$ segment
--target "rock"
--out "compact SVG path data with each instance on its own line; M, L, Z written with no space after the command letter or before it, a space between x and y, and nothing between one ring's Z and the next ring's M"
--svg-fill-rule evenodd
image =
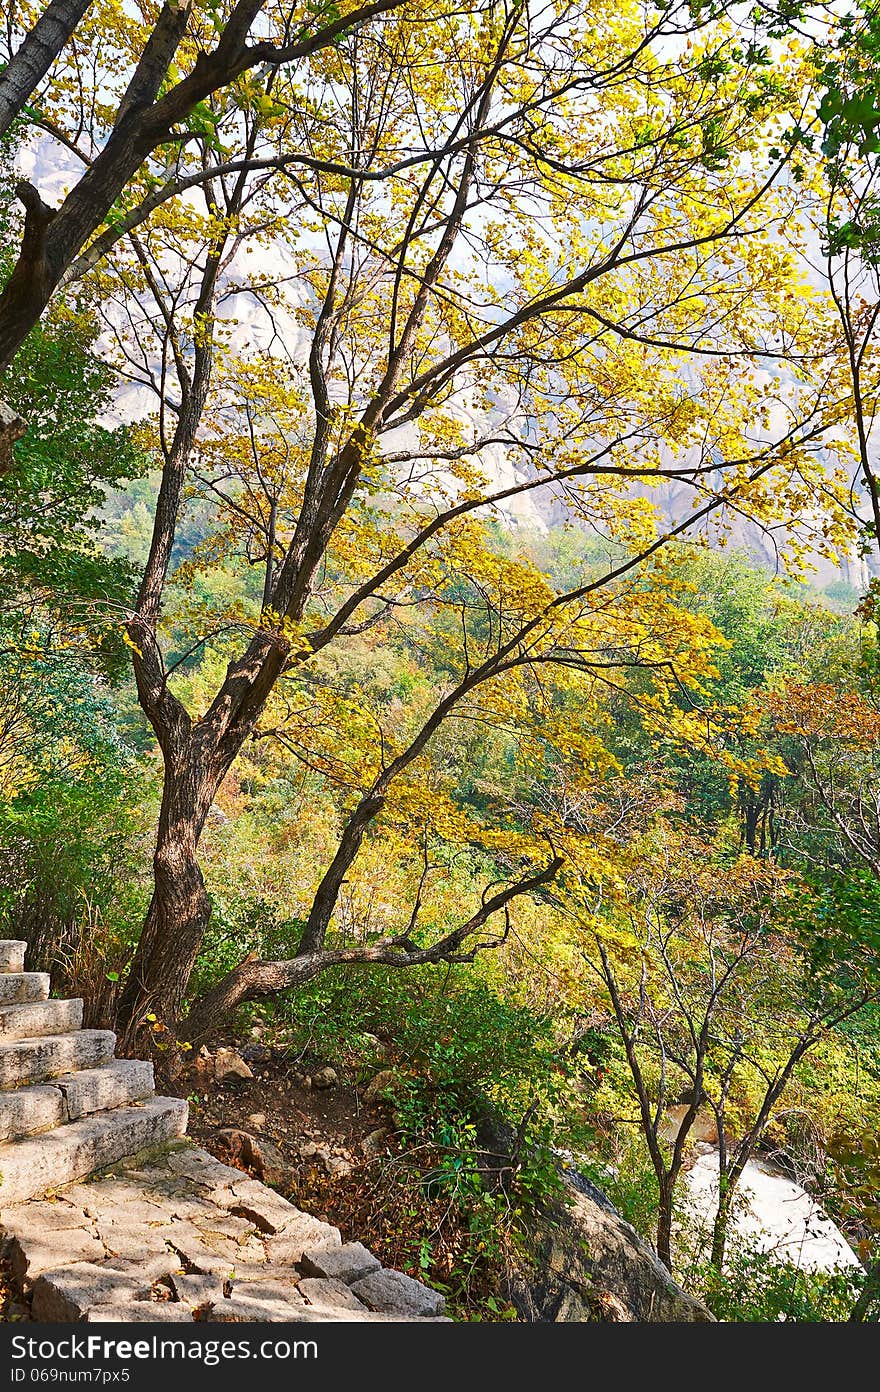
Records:
M0 1005L37 1001L48 999L50 984L50 976L46 973L22 972L0 973Z
M116 1041L112 1031L79 1030L69 1033L0 1043L0 1089L15 1088L25 1084L43 1082L56 1076L108 1063L112 1060Z
M55 1036L79 1030L82 1026L83 1012L83 999L48 999L43 1001L7 1005L0 1008L0 1041L9 1041L50 1035Z
M2 939L0 943L0 972L19 974L23 973L25 955L27 944L24 940L10 940ZM3 420L4 404L0 401L0 425Z
M342 1281L349 1285L369 1274L380 1269L380 1261L359 1242L342 1244L342 1246L311 1249L303 1254L301 1266L306 1275L332 1280Z
M301 1211L278 1194L255 1181L246 1182L235 1186L235 1192L230 1207L233 1212L247 1219L262 1232L273 1234L281 1232L288 1226L307 1217Z
M687 1140L689 1144L700 1142L716 1144L718 1140L717 1121L710 1111L702 1109L697 1114L688 1132ZM665 1116L658 1133L661 1139L671 1144L675 1143L683 1121L689 1110L689 1103L670 1106L666 1111Z
M259 1112L251 1113L247 1118L248 1124L257 1130L263 1129L267 1122L267 1118L265 1113Z
M110 1265L103 1265L86 1261L70 1267L57 1269L39 1276L34 1284L32 1299L32 1313L35 1320L43 1323L80 1321L94 1305L126 1304L133 1300L149 1300L151 1289L150 1277L139 1277Z
M235 1244L216 1238L212 1240L191 1224L183 1222L175 1225L168 1235L168 1245L198 1274L215 1276L223 1280L230 1279L235 1268L237 1255Z
M371 1033L365 1033L362 1037L364 1043L367 1047L375 1060L378 1062L384 1061L388 1055L388 1050L385 1044L375 1035Z
M400 1272L391 1270L381 1270L372 1273L352 1284L351 1288L355 1295L371 1310L395 1315L416 1316L436 1316L444 1313L445 1301L443 1295Z
M214 1078L219 1082L228 1078L254 1079L253 1072L237 1050L226 1047L217 1049L214 1059Z
M71 1266L81 1261L100 1262L106 1257L105 1247L93 1231L85 1227L72 1227L65 1230L48 1231L41 1235L30 1232L11 1237L8 1252L8 1258L13 1276L21 1286L26 1282L33 1283L38 1276L61 1266Z
M109 1256L131 1260L160 1255L166 1250L163 1234L165 1230L146 1227L143 1220L113 1221L111 1215L99 1217L96 1221L97 1232Z
M58 1088L44 1084L20 1087L8 1092L0 1092L0 1142L18 1140L52 1130L68 1121L63 1094Z
M102 1067L59 1076L52 1083L64 1094L68 1119L73 1120L92 1113L117 1107L133 1101L143 1100L151 1096L154 1090L153 1064L145 1061L133 1059L117 1059Z
M311 1075L311 1084L314 1089L328 1089L336 1085L338 1080L338 1076L335 1069L329 1066L325 1066Z
M551 1200L532 1222L529 1253L521 1268L508 1268L508 1294L521 1315L530 1322L605 1322L714 1322L714 1317L707 1307L680 1287L646 1241L622 1219L604 1194L572 1167L559 1166L569 1192L565 1201ZM481 1169L489 1184L510 1162L517 1139L515 1133L487 1105L478 1119L478 1138L481 1149Z
M377 1128L364 1137L361 1143L361 1149L366 1158L374 1158L385 1151L390 1133L387 1128Z
M271 1049L261 1043L255 1042L243 1047L241 1051L241 1056L249 1064L258 1064L270 1062L272 1055Z
M528 1320L563 1322L711 1322L715 1319L704 1304L681 1288L640 1235L618 1215L581 1192L572 1191L570 1205L552 1205L538 1222L533 1235L533 1269L513 1280L514 1303Z
M97 1113L33 1138L8 1142L4 1145L0 1162L0 1207L18 1203L51 1189L89 1175L143 1149L151 1148L178 1137L186 1130L187 1104L183 1099L157 1097L140 1104Z
M206 1191L228 1188L242 1179L241 1171L225 1165L218 1161L205 1150L193 1147L187 1147L169 1155L168 1166L172 1171L193 1181Z
M316 1318L303 1304L280 1300L260 1300L233 1296L216 1304L202 1317L208 1322L248 1323L261 1322L307 1322Z
M399 1087L400 1083L399 1075L392 1070L387 1069L381 1071L375 1075L365 1088L363 1094L364 1100L371 1103L382 1100L388 1100Z
M306 1302L317 1310L330 1309L346 1309L364 1312L365 1306L353 1293L349 1286L340 1280L323 1278L306 1278L299 1283L298 1290Z
M230 1298L263 1301L278 1301L304 1307L305 1303L300 1294L299 1280L294 1278L292 1272L288 1280L275 1279L271 1268L264 1268L262 1273L250 1275L247 1280L235 1279Z

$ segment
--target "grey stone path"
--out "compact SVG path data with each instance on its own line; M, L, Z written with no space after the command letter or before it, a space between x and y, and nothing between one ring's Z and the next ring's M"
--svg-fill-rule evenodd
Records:
M338 1229L302 1212L274 1191L185 1143L141 1168L119 1167L115 1173L62 1188L48 1197L20 1204L3 1212L8 1257L17 1287L30 1297L31 1319L41 1322L150 1321L271 1322L435 1320L443 1315L444 1296L401 1273L387 1269L360 1243L342 1244Z
M188 1107L183 1099L155 1096L152 1064L116 1058L113 1032L82 1029L82 1000L49 1000L49 976L24 970L25 942L0 940L0 1235L17 1286L36 1321L273 1321L441 1319L444 1297L400 1272L385 1269L360 1243L342 1244L339 1230L298 1210L274 1191L184 1142ZM141 1152L153 1157L143 1166L119 1164Z

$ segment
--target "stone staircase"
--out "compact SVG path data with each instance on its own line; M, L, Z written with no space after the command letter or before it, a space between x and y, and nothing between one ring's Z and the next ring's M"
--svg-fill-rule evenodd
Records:
M82 1029L82 1000L49 1000L49 976L24 970L25 942L0 941L0 1250L21 1300L12 1318L42 1322L264 1322L444 1320L444 1295L399 1271L386 1269L360 1242L343 1243L339 1229L300 1210L276 1192L186 1142L187 1104L181 1099L155 1096L152 1064L115 1058L113 1032Z
M185 1135L188 1109L184 1099L155 1096L152 1064L145 1061L114 1058L116 1038L111 1031L82 1029L83 1001L49 999L49 975L24 970L25 942L0 939L0 1211L90 1175L140 1151Z

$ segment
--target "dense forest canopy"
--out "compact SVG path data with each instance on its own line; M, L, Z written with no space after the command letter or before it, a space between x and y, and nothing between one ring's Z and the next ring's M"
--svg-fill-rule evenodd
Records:
M157 1051L172 1075L203 1042L255 1016L349 1047L369 1027L393 1033L431 1086L409 1097L409 1125L469 1150L473 1107L489 1098L530 1141L596 1155L596 1174L674 1269L677 1206L698 1120L713 1115L721 1186L700 1287L732 1318L755 1318L729 1270L729 1226L744 1168L771 1144L818 1187L861 1253L868 1275L832 1298L866 1318L876 1297L876 1121L880 1090L880 699L876 623L880 496L876 477L878 25L872 6L597 3L144 3L54 0L8 7L0 75L0 398L0 916L55 969L77 974L94 1020L115 1025L132 1051Z

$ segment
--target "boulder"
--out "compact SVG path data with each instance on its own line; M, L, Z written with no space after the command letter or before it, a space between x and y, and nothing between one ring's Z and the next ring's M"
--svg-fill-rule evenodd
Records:
M530 1272L520 1272L513 1278L511 1296L520 1313L530 1320L561 1322L711 1322L715 1318L704 1304L680 1287L644 1239L610 1207L600 1204L586 1194L571 1189L570 1204L556 1204L541 1217L533 1233L533 1262Z
M217 1144L225 1160L253 1172L266 1183L283 1187L293 1181L293 1173L279 1148L265 1137L258 1137L238 1128L230 1127L219 1131L216 1136Z
M620 1215L605 1195L572 1165L559 1165L566 1188L565 1200L550 1200L532 1223L528 1257L508 1271L508 1296L524 1318L534 1322L714 1322L714 1316L700 1300L686 1292L675 1280L648 1243ZM487 1105L478 1122L482 1170L487 1184L503 1185L517 1150L517 1136Z
M361 1142L361 1150L365 1157L374 1158L385 1151L390 1133L388 1129L383 1127L375 1129L366 1135Z

